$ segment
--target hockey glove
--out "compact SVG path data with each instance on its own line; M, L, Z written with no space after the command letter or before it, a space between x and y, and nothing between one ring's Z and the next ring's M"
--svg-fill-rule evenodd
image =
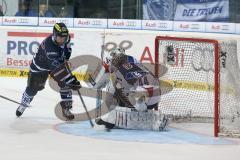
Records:
M71 76L65 79L65 82L68 87L73 90L77 90L81 88L81 84L80 83L74 75L71 75Z
M67 46L64 50L64 52L66 60L69 60L71 56L72 50L72 48L67 48Z

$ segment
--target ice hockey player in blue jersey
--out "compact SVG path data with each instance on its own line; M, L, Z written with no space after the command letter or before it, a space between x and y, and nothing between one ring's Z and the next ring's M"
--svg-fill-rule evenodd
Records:
M30 70L28 76L28 80L26 89L22 96L21 104L28 105L30 104L37 92L43 90L47 79L50 73L53 78L58 84L60 88L60 92L61 100L60 104L62 108L62 112L64 117L68 120L74 119L74 115L69 111L72 107L72 93L71 89L75 90L81 87L79 82L74 75L72 75L70 70L66 67L66 63L69 59L71 55L70 39L70 35L68 29L64 23L56 23L53 28L53 33L45 39L43 41L40 45L37 52L34 57L30 66ZM19 117L22 115L26 108L23 106L19 106L16 111L16 116ZM63 74L56 74L54 74L60 70L64 70ZM63 77L57 77L60 75ZM59 75L55 76L54 75Z

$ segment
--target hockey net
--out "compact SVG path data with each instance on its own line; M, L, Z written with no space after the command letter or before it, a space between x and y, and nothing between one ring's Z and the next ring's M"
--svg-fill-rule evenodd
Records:
M208 39L192 38L157 36L155 40L155 73L159 78L161 83L159 87L164 88L161 84L169 83L172 87L172 90L168 93L162 95L159 105L159 109L164 113L173 117L186 117L187 121L214 123L214 135L235 136L240 137L240 81L240 73L237 55L237 45L236 41L220 41ZM168 70L162 75L160 75L161 69L159 64L166 66Z

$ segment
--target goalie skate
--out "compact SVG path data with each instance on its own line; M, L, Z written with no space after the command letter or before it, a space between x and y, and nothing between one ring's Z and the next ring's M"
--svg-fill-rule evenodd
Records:
M100 125L104 125L106 129L112 129L116 126L114 124L110 123L109 123L105 121L100 118L96 118L95 120L96 124Z

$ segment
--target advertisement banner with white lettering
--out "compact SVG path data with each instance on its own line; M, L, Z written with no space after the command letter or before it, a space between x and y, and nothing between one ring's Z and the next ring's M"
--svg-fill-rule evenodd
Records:
M74 18L74 27L85 28L107 28L107 19L94 19L90 18L92 19L88 18Z
M175 0L144 0L143 3L143 19L146 20L173 20L175 10L175 6L176 2Z
M67 27L73 27L73 18L53 18L43 17L39 17L39 26L44 26L44 27L48 26L52 26L56 23L61 22L65 23Z
M174 31L187 32L205 32L206 28L205 30L205 22L190 22L178 21L174 21Z
M173 21L168 21L152 20L142 20L142 29L151 30L159 30L168 31L173 30Z
M4 16L2 20L2 24L8 26L37 26L38 24L38 17L20 17L8 16Z
M179 21L205 21L214 22L212 21L224 22L228 21L229 17L229 0L210 0L206 1L200 0L177 0L177 4L176 9L174 20Z
M233 23L223 23L211 22L207 22L206 25L206 32L219 33L236 33L236 25Z
M142 27L141 20L125 19L108 19L108 28L121 29L141 29Z

